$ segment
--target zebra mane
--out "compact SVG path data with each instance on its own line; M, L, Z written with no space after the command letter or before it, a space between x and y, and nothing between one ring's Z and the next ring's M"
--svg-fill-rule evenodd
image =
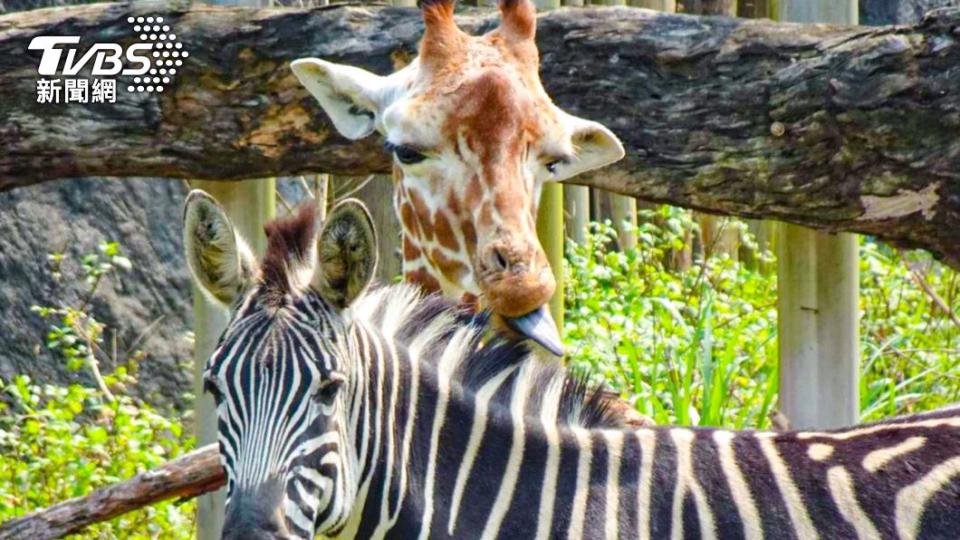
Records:
M556 418L557 426L592 428L616 428L622 425L619 417L611 413L601 397L603 389L588 383L585 374L570 372L558 361L544 358L530 350L526 343L508 339L497 333L485 315L469 312L437 294L425 295L416 287L407 283L373 288L356 301L353 308L357 318L378 329L384 337L404 346L417 361L432 363L439 369L444 357L453 359L447 372L453 389L469 394L475 393L488 382L498 377L505 377L499 388L512 387L514 392L497 391L490 402L491 411L509 411L512 399L523 397L525 417Z
M440 376L449 378L453 389L466 393L475 393L488 382L498 377L504 378L499 388L510 387L513 392L497 391L490 401L491 410L509 411L513 398L522 398L525 416L536 417L560 426L593 428L620 427L620 419L609 411L601 397L601 388L591 388L583 374L571 373L557 361L542 358L530 350L526 343L507 339L498 333L485 315L466 311L452 301L436 295L425 295L416 287L405 283L371 289L363 294L353 303L352 310L358 319L366 321L387 339L405 347L418 362L432 362L439 370L441 359L450 359ZM261 265L260 280L269 302L290 293L298 293L307 286L315 261L317 219L313 201L307 201L289 216L273 220L265 226L268 242L266 255Z
M297 209L288 216L277 218L265 224L264 231L267 237L267 246L260 270L260 281L267 294L267 303L289 293L296 293L305 288L313 271L316 246L316 236L318 227L315 201L309 200L300 204Z

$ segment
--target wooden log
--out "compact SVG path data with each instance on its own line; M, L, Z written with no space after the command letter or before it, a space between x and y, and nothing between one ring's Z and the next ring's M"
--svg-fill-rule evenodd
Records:
M743 217L778 219L829 231L858 231L911 247L924 247L960 269L960 67L960 9L938 10L914 27L845 27L674 15L624 8L559 9L540 16L538 35L545 85L558 104L573 113L606 123L624 140L628 158L596 174L576 178L576 182L656 201ZM50 179L88 175L197 177L227 179L321 171L356 174L386 172L390 164L376 137L353 144L337 136L322 111L295 81L287 66L292 58L316 55L386 73L392 69L392 55L413 53L422 28L417 12L402 8L340 7L306 9L172 8L103 4L0 16L0 178L0 190ZM117 105L57 106L36 103L37 54L23 52L34 35L75 33L88 42L116 40L130 44L127 16L160 12L179 33L191 55L167 92L144 95L119 91ZM464 28L474 32L494 27L495 16L470 13L457 19Z
M0 540L47 540L78 532L94 523L104 521L151 504L173 498L188 499L216 489L225 483L225 475L219 461L217 445L208 445L154 469L141 473L126 481L97 490L89 495L68 500L26 516L0 524Z

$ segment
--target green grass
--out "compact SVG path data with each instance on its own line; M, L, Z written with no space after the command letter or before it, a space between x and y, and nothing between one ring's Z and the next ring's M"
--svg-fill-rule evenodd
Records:
M776 273L764 273L751 266L774 267L772 254L762 254L764 265L746 265L723 255L695 261L688 269L674 270L667 262L682 248L696 224L681 210L664 207L646 212L638 229L638 248L624 252L615 251L615 234L610 226L594 224L586 245L567 244L565 337L571 363L618 392L657 423L752 428L768 427L777 399ZM960 400L960 368L956 361L960 347L960 327L931 297L935 294L943 305L956 306L960 290L958 274L920 255L909 255L916 271L930 290L925 293L900 253L866 239L861 249L861 341L862 345L861 416L866 421L909 412L928 410Z

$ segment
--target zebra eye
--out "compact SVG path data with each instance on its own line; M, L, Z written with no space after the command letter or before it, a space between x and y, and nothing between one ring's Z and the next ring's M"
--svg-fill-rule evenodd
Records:
M219 403L222 397L220 390L216 383L211 376L205 375L203 378L203 391L213 397L215 401Z
M324 382L316 392L316 398L323 406L332 406L336 398L338 392L342 386L344 379L342 375L334 373L331 378Z

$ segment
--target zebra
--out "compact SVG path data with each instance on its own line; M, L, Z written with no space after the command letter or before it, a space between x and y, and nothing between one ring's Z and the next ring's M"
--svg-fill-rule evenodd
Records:
M310 205L267 226L268 249L258 264L216 202L197 190L189 195L184 214L184 243L193 277L211 298L230 308L231 321L205 367L204 386L217 402L219 451L228 481L224 539L329 538L640 538L847 539L960 537L960 409L955 407L841 430L774 432L675 427L624 429L585 383L558 363L535 357L524 343L504 340L445 300L420 293L406 284L368 288L376 263L376 238L369 214L359 201L341 202L320 226Z

